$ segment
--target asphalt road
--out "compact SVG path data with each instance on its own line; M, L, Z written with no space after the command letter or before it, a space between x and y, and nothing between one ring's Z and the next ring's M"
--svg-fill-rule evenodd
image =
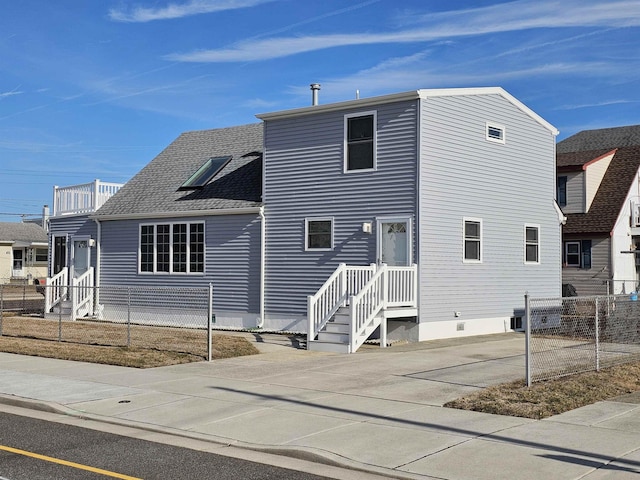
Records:
M113 478L128 479L214 479L218 480L235 479L266 479L317 480L325 477L226 456L112 434L85 428L0 412L0 480L33 480L48 479L83 480Z

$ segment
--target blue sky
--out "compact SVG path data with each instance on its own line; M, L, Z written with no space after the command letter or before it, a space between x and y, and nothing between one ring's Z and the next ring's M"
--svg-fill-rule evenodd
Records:
M326 0L315 2L296 0L160 0L152 1L16 0L4 3L0 20L0 221L20 221L16 213L38 214L44 204L51 204L53 185L65 186L99 180L125 183L182 132L256 122L255 114L310 105L309 83L321 82L320 103L353 99L359 89L361 98L422 88L501 86L559 129L559 140L580 130L640 123L640 2L636 0L535 0L507 1L485 0L447 2L440 0Z

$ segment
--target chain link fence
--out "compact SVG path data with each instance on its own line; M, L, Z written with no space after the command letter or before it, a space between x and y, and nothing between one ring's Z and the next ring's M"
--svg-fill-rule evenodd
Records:
M193 354L210 360L211 356L212 288L134 287L121 287L115 286L85 287L14 284L0 284L0 336L15 337L104 346L135 347Z
M561 298L530 298L525 295L526 323L526 343L527 385L535 382L588 371L592 371L624 363L640 361L640 303L636 294Z

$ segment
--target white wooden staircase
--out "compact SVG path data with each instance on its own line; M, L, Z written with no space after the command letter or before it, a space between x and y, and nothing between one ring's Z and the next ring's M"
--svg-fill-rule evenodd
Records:
M94 280L94 270L92 266L84 273L76 278L69 278L69 269L66 267L53 277L47 278L45 286L45 308L44 312L45 318L61 318L67 320L75 320L76 318L93 315L94 311L94 297L95 293Z
M386 337L387 318L400 317L411 317L417 315L417 265L405 266L372 265L368 266L348 266L342 263L314 296L308 296L308 325L307 346L308 350L342 353L354 353L380 326L380 346L385 347L387 342Z

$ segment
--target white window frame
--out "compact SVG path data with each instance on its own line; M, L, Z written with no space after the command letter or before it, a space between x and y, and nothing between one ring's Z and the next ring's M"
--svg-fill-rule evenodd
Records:
M492 142L500 144L506 144L506 130L505 126L494 122L486 122L485 127L485 136L486 140ZM502 134L500 138L496 138L495 136L491 136L489 133L491 129L500 130Z
M334 248L334 217L305 217L304 239L305 251L317 252L320 251L332 251ZM331 222L331 231L330 248L315 248L309 246L309 222L320 222Z
M343 172L351 174L354 173L359 173L375 171L377 170L377 111L369 111L353 113L344 115L343 151ZM373 151L372 168L362 169L348 169L348 121L352 118L364 117L367 116L373 116Z
M541 262L541 232L540 225L534 224L525 224L524 227L524 263L529 265L540 264ZM527 245L533 245L533 243L528 243L527 238L527 228L532 228L536 229L537 233L537 241L535 244L537 248L537 260L533 261L527 260Z
M206 272L206 225L204 221L174 221L163 222L161 221L156 222L139 224L138 229L138 264L137 266L139 275L176 275L181 276L185 275L194 276L203 276ZM174 244L173 239L174 225L181 224L187 225L186 259L186 272L174 272L173 251ZM203 272L191 272L191 244L190 240L191 226L198 224L203 225ZM169 271L157 271L157 229L158 225L169 225ZM153 226L153 271L141 271L142 262L141 243L142 227Z
M483 253L483 220L480 218L468 217L464 217L462 224L462 257L463 263L472 264L479 264L483 263L484 256ZM479 237L479 259L466 259L466 243L467 239L466 234L466 223L468 222L479 223L479 230L480 228Z
M565 253L564 251L565 266L575 268L581 268L582 262L582 246L580 241L565 241L564 245ZM578 250L577 254L573 253L570 255L577 255L578 259L577 264L570 264L568 261L568 245L578 245Z

